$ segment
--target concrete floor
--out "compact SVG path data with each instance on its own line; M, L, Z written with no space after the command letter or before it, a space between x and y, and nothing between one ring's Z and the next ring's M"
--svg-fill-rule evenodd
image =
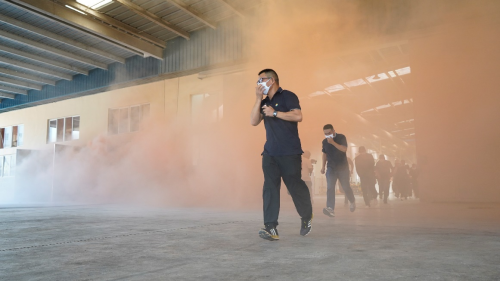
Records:
M339 197L335 218L327 217L320 212L325 198L316 198L312 233L306 237L299 236L299 218L289 201L283 203L279 229L281 240L272 242L260 239L257 234L261 224L261 210L229 211L202 209L163 209L127 208L120 206L0 206L0 280L500 280L500 206L463 204L426 204L411 200L402 202L393 200L389 205L377 205L371 208L362 207L360 197L356 212L350 213Z

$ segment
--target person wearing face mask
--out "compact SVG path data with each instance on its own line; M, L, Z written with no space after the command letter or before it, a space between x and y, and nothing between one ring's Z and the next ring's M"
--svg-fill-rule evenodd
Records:
M271 69L265 69L259 72L256 90L256 100L251 112L250 124L254 126L259 125L263 120L266 131L266 141L262 155L262 167L264 175L263 196L264 228L259 231L259 236L264 239L273 241L280 239L277 230L280 205L280 190L281 180L282 178L291 196L301 220L300 235L305 236L310 233L312 224L312 207L309 189L301 177L302 148L298 133L298 122L302 122L302 114L298 97L292 92L282 89L279 85L279 79L277 73Z
M375 169L375 162L372 154L367 153L365 146L360 146L358 156L356 156L354 160L357 173L360 178L360 184L363 194L364 201L366 206L369 207L371 206L370 201L377 198L375 186L376 182Z
M346 137L342 134L337 134L331 124L328 124L323 127L325 138L322 143L322 152L323 152L321 173L325 175L325 166L327 167L326 171L327 185L327 197L326 208L322 209L324 214L330 217L334 217L335 201L335 186L338 180L344 191L346 196L350 203L350 211L353 213L356 207L354 195L350 185L350 172L346 154L347 150L347 142Z

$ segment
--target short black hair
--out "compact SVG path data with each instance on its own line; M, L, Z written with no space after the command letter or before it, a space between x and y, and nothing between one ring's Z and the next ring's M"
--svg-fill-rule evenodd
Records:
M323 130L332 129L333 130L334 129L332 125L330 124L326 124L325 126L324 124Z
M359 149L360 154L362 152L366 152L366 148L364 146L360 146Z
M276 72L272 69L266 69L262 70L257 74L260 75L263 73L264 73L269 77L273 78L278 85L279 83L279 78Z

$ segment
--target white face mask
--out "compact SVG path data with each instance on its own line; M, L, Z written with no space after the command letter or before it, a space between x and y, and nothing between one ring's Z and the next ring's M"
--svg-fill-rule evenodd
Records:
M264 87L264 91L263 94L266 95L267 95L270 88L271 87L266 85L267 83L267 81L265 82L258 83L258 85L262 85ZM272 84L271 85L272 87Z
M332 134L324 136L327 138L334 138L334 135Z

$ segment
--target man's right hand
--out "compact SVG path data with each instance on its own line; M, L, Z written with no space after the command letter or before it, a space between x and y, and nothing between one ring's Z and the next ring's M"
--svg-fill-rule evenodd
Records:
M324 166L321 170L321 174L325 174L325 169Z
M257 85L256 90L256 97L258 100L262 100L264 91L265 87L261 85Z

